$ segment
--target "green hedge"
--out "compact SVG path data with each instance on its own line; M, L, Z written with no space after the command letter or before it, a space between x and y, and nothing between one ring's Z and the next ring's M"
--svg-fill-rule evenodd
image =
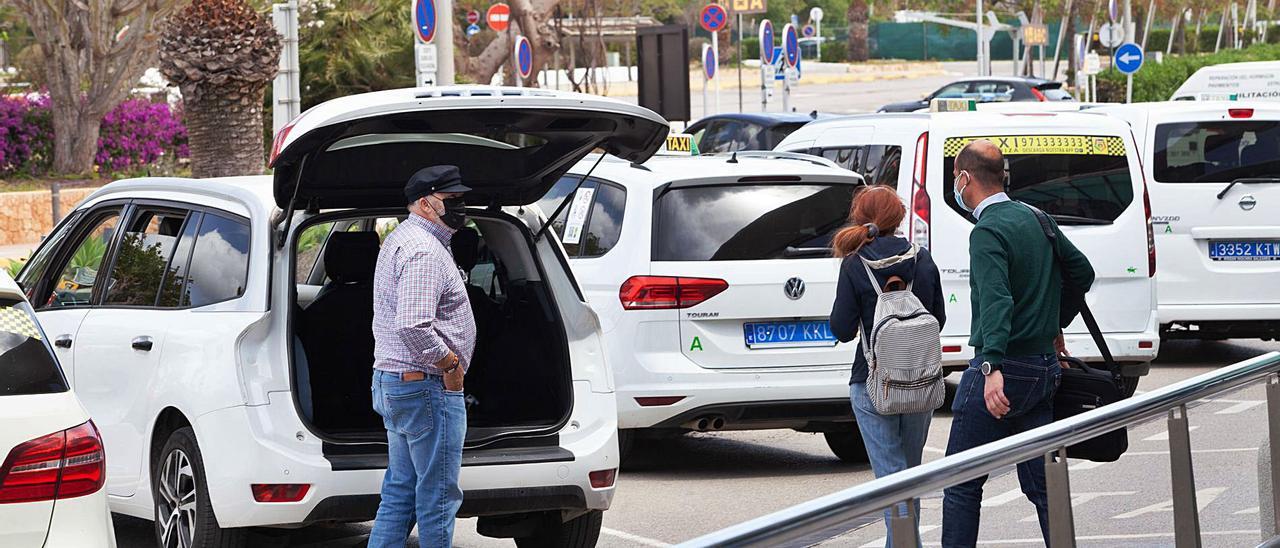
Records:
M1162 101L1168 100L1172 93L1196 71L1202 67L1226 63L1260 61L1280 60L1280 44L1260 44L1248 48L1237 50L1223 50L1216 54L1194 55L1179 55L1167 57L1163 63L1147 62L1134 76L1133 100L1137 102ZM1125 76L1114 69L1108 69L1098 75L1098 93L1100 101L1115 102L1123 102L1125 91Z

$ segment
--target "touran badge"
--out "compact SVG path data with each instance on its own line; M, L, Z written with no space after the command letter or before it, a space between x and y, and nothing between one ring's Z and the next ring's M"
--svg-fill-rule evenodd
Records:
M798 300L805 294L805 284L803 280L797 277L792 277L784 284L784 292L787 297L792 300Z
M1245 211L1249 211L1255 208L1257 204L1255 197L1251 195L1245 195L1240 200L1238 204L1241 209Z

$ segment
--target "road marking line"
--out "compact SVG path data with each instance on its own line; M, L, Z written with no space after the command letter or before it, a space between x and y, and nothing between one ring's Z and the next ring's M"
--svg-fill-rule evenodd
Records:
M1166 500L1166 501L1141 508L1115 516L1111 519L1127 519L1150 513L1163 512L1170 512L1173 508L1173 500ZM1202 511L1206 506L1214 501L1221 493L1225 492L1226 488L1217 487L1201 489L1196 491L1196 497L1198 509Z
M1149 533L1102 535L1091 535L1077 536L1076 540L1096 541L1115 540L1130 540L1164 538L1171 538L1176 535L1171 532L1168 533ZM978 540L977 545L994 545L1029 544L1043 546L1044 542L1043 538L1035 538L994 540ZM1234 530L1201 532L1201 536L1237 536L1256 535L1260 534L1260 530ZM924 546L941 546L941 542L927 542Z
M1242 515L1255 514L1259 514L1260 508L1256 506L1251 508L1235 512L1234 515Z
M1137 492L1129 491L1123 492L1083 492L1072 495L1072 502L1071 504L1073 508L1083 504L1105 496L1129 496L1137 494ZM1033 514L1019 521L1023 522L1034 522L1038 521L1038 514Z
M860 546L859 548L879 548L884 546L887 541L887 537L882 536ZM919 527L919 536L922 536L923 534L940 528L940 525L927 525Z
M1167 429L1158 433L1143 439L1142 441L1165 441L1169 440L1169 433ZM1197 430L1200 426L1189 426L1187 431L1193 431Z
M1237 414L1248 410L1254 407L1266 403L1263 401L1244 401L1242 402L1236 403L1224 409L1215 412L1216 415L1222 415Z
M602 527L601 532L605 534L643 545L658 548L664 548L672 546L671 544L661 541L609 528Z
M1000 506L1024 496L1020 488L1016 488L986 499L981 502L981 507L993 507Z
M1074 464L1069 465L1068 470L1073 471L1083 470L1087 470L1095 468L1102 466L1107 463L1102 462L1086 461L1082 461Z

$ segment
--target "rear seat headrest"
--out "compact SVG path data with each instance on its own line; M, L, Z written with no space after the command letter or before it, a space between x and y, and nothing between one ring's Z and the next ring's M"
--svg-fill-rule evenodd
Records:
M325 249L324 262L327 275L337 283L351 283L372 281L380 247L380 240L377 232L367 231L359 232L335 232L331 234Z

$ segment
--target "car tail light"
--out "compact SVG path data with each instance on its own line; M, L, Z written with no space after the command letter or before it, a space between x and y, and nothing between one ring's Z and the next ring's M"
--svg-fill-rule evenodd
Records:
M625 281L619 289L619 298L625 310L651 309L680 309L695 306L728 289L728 283L723 279L656 276L633 276Z
M94 493L102 487L104 479L105 457L101 437L91 421L74 428L37 438L19 445L11 450L0 470L0 503L19 503L71 498Z
M911 211L910 236L912 241L921 247L928 248L930 243L930 199L926 189L928 132L924 132L918 137L913 178L913 191L911 203Z
M607 470L594 471L589 473L589 477L592 488L597 489L612 487L616 481L617 469L609 469Z
M1152 211L1150 201L1149 193L1147 189L1144 175L1143 201L1146 220L1146 227L1148 251L1148 273L1149 277L1154 277L1156 273L1156 250L1152 220Z
M1228 113L1231 118L1252 118L1255 109L1249 108L1234 108L1232 109L1228 109Z
M1138 346L1139 349L1152 349L1154 346L1154 341L1145 340L1143 341L1139 341Z
M1047 101L1046 96L1039 90L1035 88L1031 88L1031 93L1035 96L1037 100L1043 102Z
M309 490L310 484L251 484L251 488L255 501L262 503L272 503L295 502L301 501L305 497Z
M645 407L667 406L677 403L686 398L683 396L658 396L656 397L636 397L634 398L638 405Z
M274 163L282 149L285 141L294 126L292 121L281 128L274 137L270 154L267 163L268 167L274 167Z
M942 352L947 353L957 353L962 351L962 346L958 345L949 345L942 347Z

